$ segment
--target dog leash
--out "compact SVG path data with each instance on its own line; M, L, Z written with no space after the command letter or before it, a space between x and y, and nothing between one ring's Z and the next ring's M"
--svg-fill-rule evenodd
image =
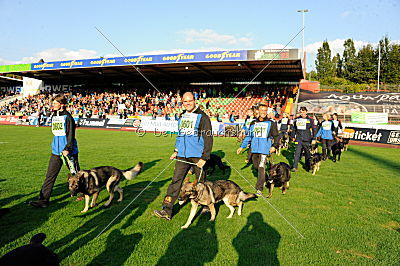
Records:
M73 157L68 155L66 156L64 156L61 152L60 157L64 164L65 165L67 166L69 170L72 175L75 175L77 172L75 165L75 161Z
M190 162L178 159L174 158L176 159L173 159L173 160L189 164L197 166L197 164L195 163ZM200 174L198 178L197 182L201 182L200 181L203 171L203 167L199 169L201 169L201 170Z

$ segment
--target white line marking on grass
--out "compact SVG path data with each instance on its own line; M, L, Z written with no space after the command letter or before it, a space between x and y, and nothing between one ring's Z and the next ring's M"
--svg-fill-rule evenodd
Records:
M299 232L299 230L295 227L279 212L275 206L270 203L264 195L261 195L261 196L278 214L294 229L302 238L306 238ZM250 186L256 190L256 189L251 183L251 182L246 179L226 158L225 159L232 168L247 182Z
M162 173L172 164L173 160L171 160L171 161L156 177L140 192L125 208L109 223L94 239L98 238L102 233L106 231L109 227L131 204L147 189Z
M7 142L0 142L0 144L5 144L9 142Z

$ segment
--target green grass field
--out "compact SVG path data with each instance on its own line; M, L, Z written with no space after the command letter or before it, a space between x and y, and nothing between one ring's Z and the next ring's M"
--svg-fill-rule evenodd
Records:
M152 215L152 211L160 207L173 173L173 163L157 178L160 173L170 162L169 157L173 149L175 136L155 137L152 133L140 138L131 132L77 129L81 169L104 165L111 165L122 169L130 167L140 160L145 163L145 171L134 180L121 182L125 195L124 202L113 204L108 210L101 207L107 197L107 192L102 192L99 199L100 205L85 214L80 213L84 204L69 196L66 177L67 171L63 168L56 182L50 207L43 209L35 209L27 204L31 199L36 199L46 173L52 136L49 128L41 128L10 126L0 126L0 208L11 208L9 213L0 218L0 255L27 243L34 234L41 232L48 234L45 244L58 254L63 265L200 265L204 264L221 265L293 265L304 264L327 265L400 265L400 155L398 149L351 146L338 163L327 161L322 164L320 172L313 176L300 167L300 171L293 174L288 194L283 196L277 188L272 199L265 200L261 198L245 203L242 217L235 214L232 219L225 219L229 212L227 206L219 205L216 222L208 222L209 215L199 215L188 229L180 230L189 215L190 204L181 208L171 221L159 220ZM244 168L245 153L238 157L235 152L239 144L232 138L215 138L213 151L223 156L224 163L229 162L255 186L256 180L250 167ZM241 186L245 191L254 192L253 188L232 168L224 175L218 168L209 180L228 178ZM113 223L102 235L97 236L154 178L155 180ZM292 154L284 151L283 155L274 157L275 162L292 160ZM303 239L268 203L272 204L304 237Z

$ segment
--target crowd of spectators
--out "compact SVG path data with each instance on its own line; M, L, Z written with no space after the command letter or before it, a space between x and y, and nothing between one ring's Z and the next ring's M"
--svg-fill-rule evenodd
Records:
M97 89L77 88L69 92L65 93L69 99L68 109L74 117L84 117L89 118L93 117L104 118L112 116L118 116L121 118L126 118L133 115L146 115L156 117L161 116L168 117L174 115L173 111L182 106L180 94L187 89L183 88L178 88L174 90L168 89L163 89L159 91L153 90L152 91L141 89L127 89L121 88L109 90L105 89ZM3 106L0 106L0 115L38 115L38 112L45 116L49 116L51 105L51 100L55 93L41 93L36 95L27 97L20 100L16 99ZM293 87L287 86L249 86L244 92L240 93L239 97L247 98L256 97L263 98L263 101L280 113L279 107L283 106L288 97L292 97ZM200 100L203 107L211 117L220 117L233 115L230 113L213 113L209 110L211 98L235 98L242 88L237 87L219 86L197 89L188 89L194 92L196 100Z

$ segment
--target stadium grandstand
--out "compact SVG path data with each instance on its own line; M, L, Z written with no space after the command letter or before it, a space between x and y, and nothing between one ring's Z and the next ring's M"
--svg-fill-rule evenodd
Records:
M151 55L45 62L16 65L0 66L0 115L30 116L42 112L45 116L50 110L50 101L53 94L61 92L68 94L70 100L69 108L74 117L97 118L125 118L132 116L172 117L182 112L180 93L187 90L194 91L198 103L215 119L226 119L230 116L241 119L245 118L247 109L262 101L268 104L275 112L278 118L282 112L291 110L300 82L304 75L297 49L273 50L257 50L215 51L210 52ZM150 80L153 86L146 79Z

